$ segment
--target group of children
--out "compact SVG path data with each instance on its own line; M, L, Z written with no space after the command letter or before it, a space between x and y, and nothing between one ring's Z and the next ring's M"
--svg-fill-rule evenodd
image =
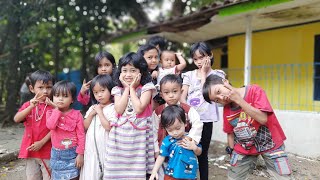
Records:
M109 52L101 52L97 54L95 59L96 69L96 76L88 82L84 81L77 97L76 88L72 82L62 81L55 83L51 74L46 71L38 70L30 75L29 90L35 95L30 101L23 104L14 118L14 122L23 122L25 126L19 157L26 159L26 169L27 179L93 179L136 179L140 180L149 179L197 179L198 169L201 180L209 179L208 168L208 151L211 139L213 122L218 120L218 112L217 103L225 105L224 116L224 130L228 135L228 142L230 149L234 149L231 155L231 163L232 167L228 175L229 179L238 179L246 176L250 168L244 169L255 161L256 154L262 154L268 158L268 166L276 176L290 174L289 164L285 169L287 159L283 143L285 136L263 91L257 86L252 86L239 90L232 87L225 78L225 73L220 70L212 70L213 57L209 46L202 42L196 43L191 46L190 55L198 69L180 74L187 64L181 54L161 49L161 43L149 42L138 49L137 53L131 52L121 57L117 67L114 58ZM92 104L83 118L80 111L72 109L71 105L76 99L84 105ZM267 137L261 137L261 131L269 133ZM244 136L248 132L250 137Z

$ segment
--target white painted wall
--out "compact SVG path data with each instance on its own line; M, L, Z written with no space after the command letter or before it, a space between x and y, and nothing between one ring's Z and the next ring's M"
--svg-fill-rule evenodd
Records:
M313 112L309 112L287 111L275 110L276 115L284 131L287 138L285 142L286 147L286 151L292 153L312 158L320 158L320 113ZM212 140L227 142L226 135L223 131L222 108L219 108L220 114L220 121L213 124L213 131Z

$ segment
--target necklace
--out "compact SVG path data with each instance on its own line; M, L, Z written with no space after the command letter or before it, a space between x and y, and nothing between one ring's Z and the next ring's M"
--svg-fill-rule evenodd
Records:
M37 104L36 109L35 116L36 122L41 120L45 112L47 105L46 103L45 106L41 115L39 115L39 109Z

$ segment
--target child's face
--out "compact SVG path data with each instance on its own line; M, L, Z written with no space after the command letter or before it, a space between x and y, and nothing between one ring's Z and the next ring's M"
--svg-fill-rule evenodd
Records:
M100 85L99 83L96 83L92 90L95 98L100 104L105 105L110 104L110 99L111 95L109 90L108 89L101 86Z
M149 72L150 71L156 69L156 66L157 68L159 62L158 61L158 53L157 49L152 49L150 50L145 52L143 56L145 59L148 65Z
M106 58L104 58L100 60L99 63L98 67L97 72L99 75L106 74L110 74L108 75L112 74L113 66L113 64Z
M177 119L176 119L173 125L170 126L166 128L166 130L170 136L171 136L176 139L182 138L185 134L185 130L186 124L185 124L181 122Z
M130 64L128 64L126 65L121 67L121 71L120 76L123 76L123 80L130 85L133 82L140 72L141 71L137 68L136 68Z
M39 93L39 97L42 96L40 100L42 102L44 102L46 98L46 97L50 97L53 84L52 81L50 81L46 84L42 82L44 81L36 81L35 85L34 86L33 88L30 84L29 89L32 93L37 94Z
M231 100L227 96L230 92L231 91L222 84L218 84L210 87L209 95L209 99L214 102L224 105L231 103Z
M161 62L162 68L167 69L174 67L176 64L175 65L176 58L174 57L176 57L174 53L165 51L161 54Z
M204 62L205 62L206 58L210 58L209 57L208 55L203 55L198 51L200 50L196 50L192 58L195 65L200 69L201 69Z
M72 96L70 92L69 92L66 94L65 94L61 92L60 93L54 94L53 95L53 101L57 106L60 111L65 112L69 110L70 108L70 106L73 102Z
M167 82L163 84L162 84L160 88L161 90L160 95L161 93L161 96L165 101L168 105L175 105L179 102L182 92L181 85L175 82Z

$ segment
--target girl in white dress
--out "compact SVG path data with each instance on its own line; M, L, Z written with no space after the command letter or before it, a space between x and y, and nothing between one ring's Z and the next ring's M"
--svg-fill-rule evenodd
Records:
M92 105L87 112L85 116L84 125L85 129L87 130L86 134L86 138L84 158L84 165L81 172L80 179L83 180L90 180L94 179L97 180L102 179L103 175L104 164L106 151L106 142L108 139L108 135L111 128L110 125L112 122L116 122L117 120L114 108L113 99L110 92L114 85L112 78L108 75L97 75L92 81L90 86L91 92L98 104Z

